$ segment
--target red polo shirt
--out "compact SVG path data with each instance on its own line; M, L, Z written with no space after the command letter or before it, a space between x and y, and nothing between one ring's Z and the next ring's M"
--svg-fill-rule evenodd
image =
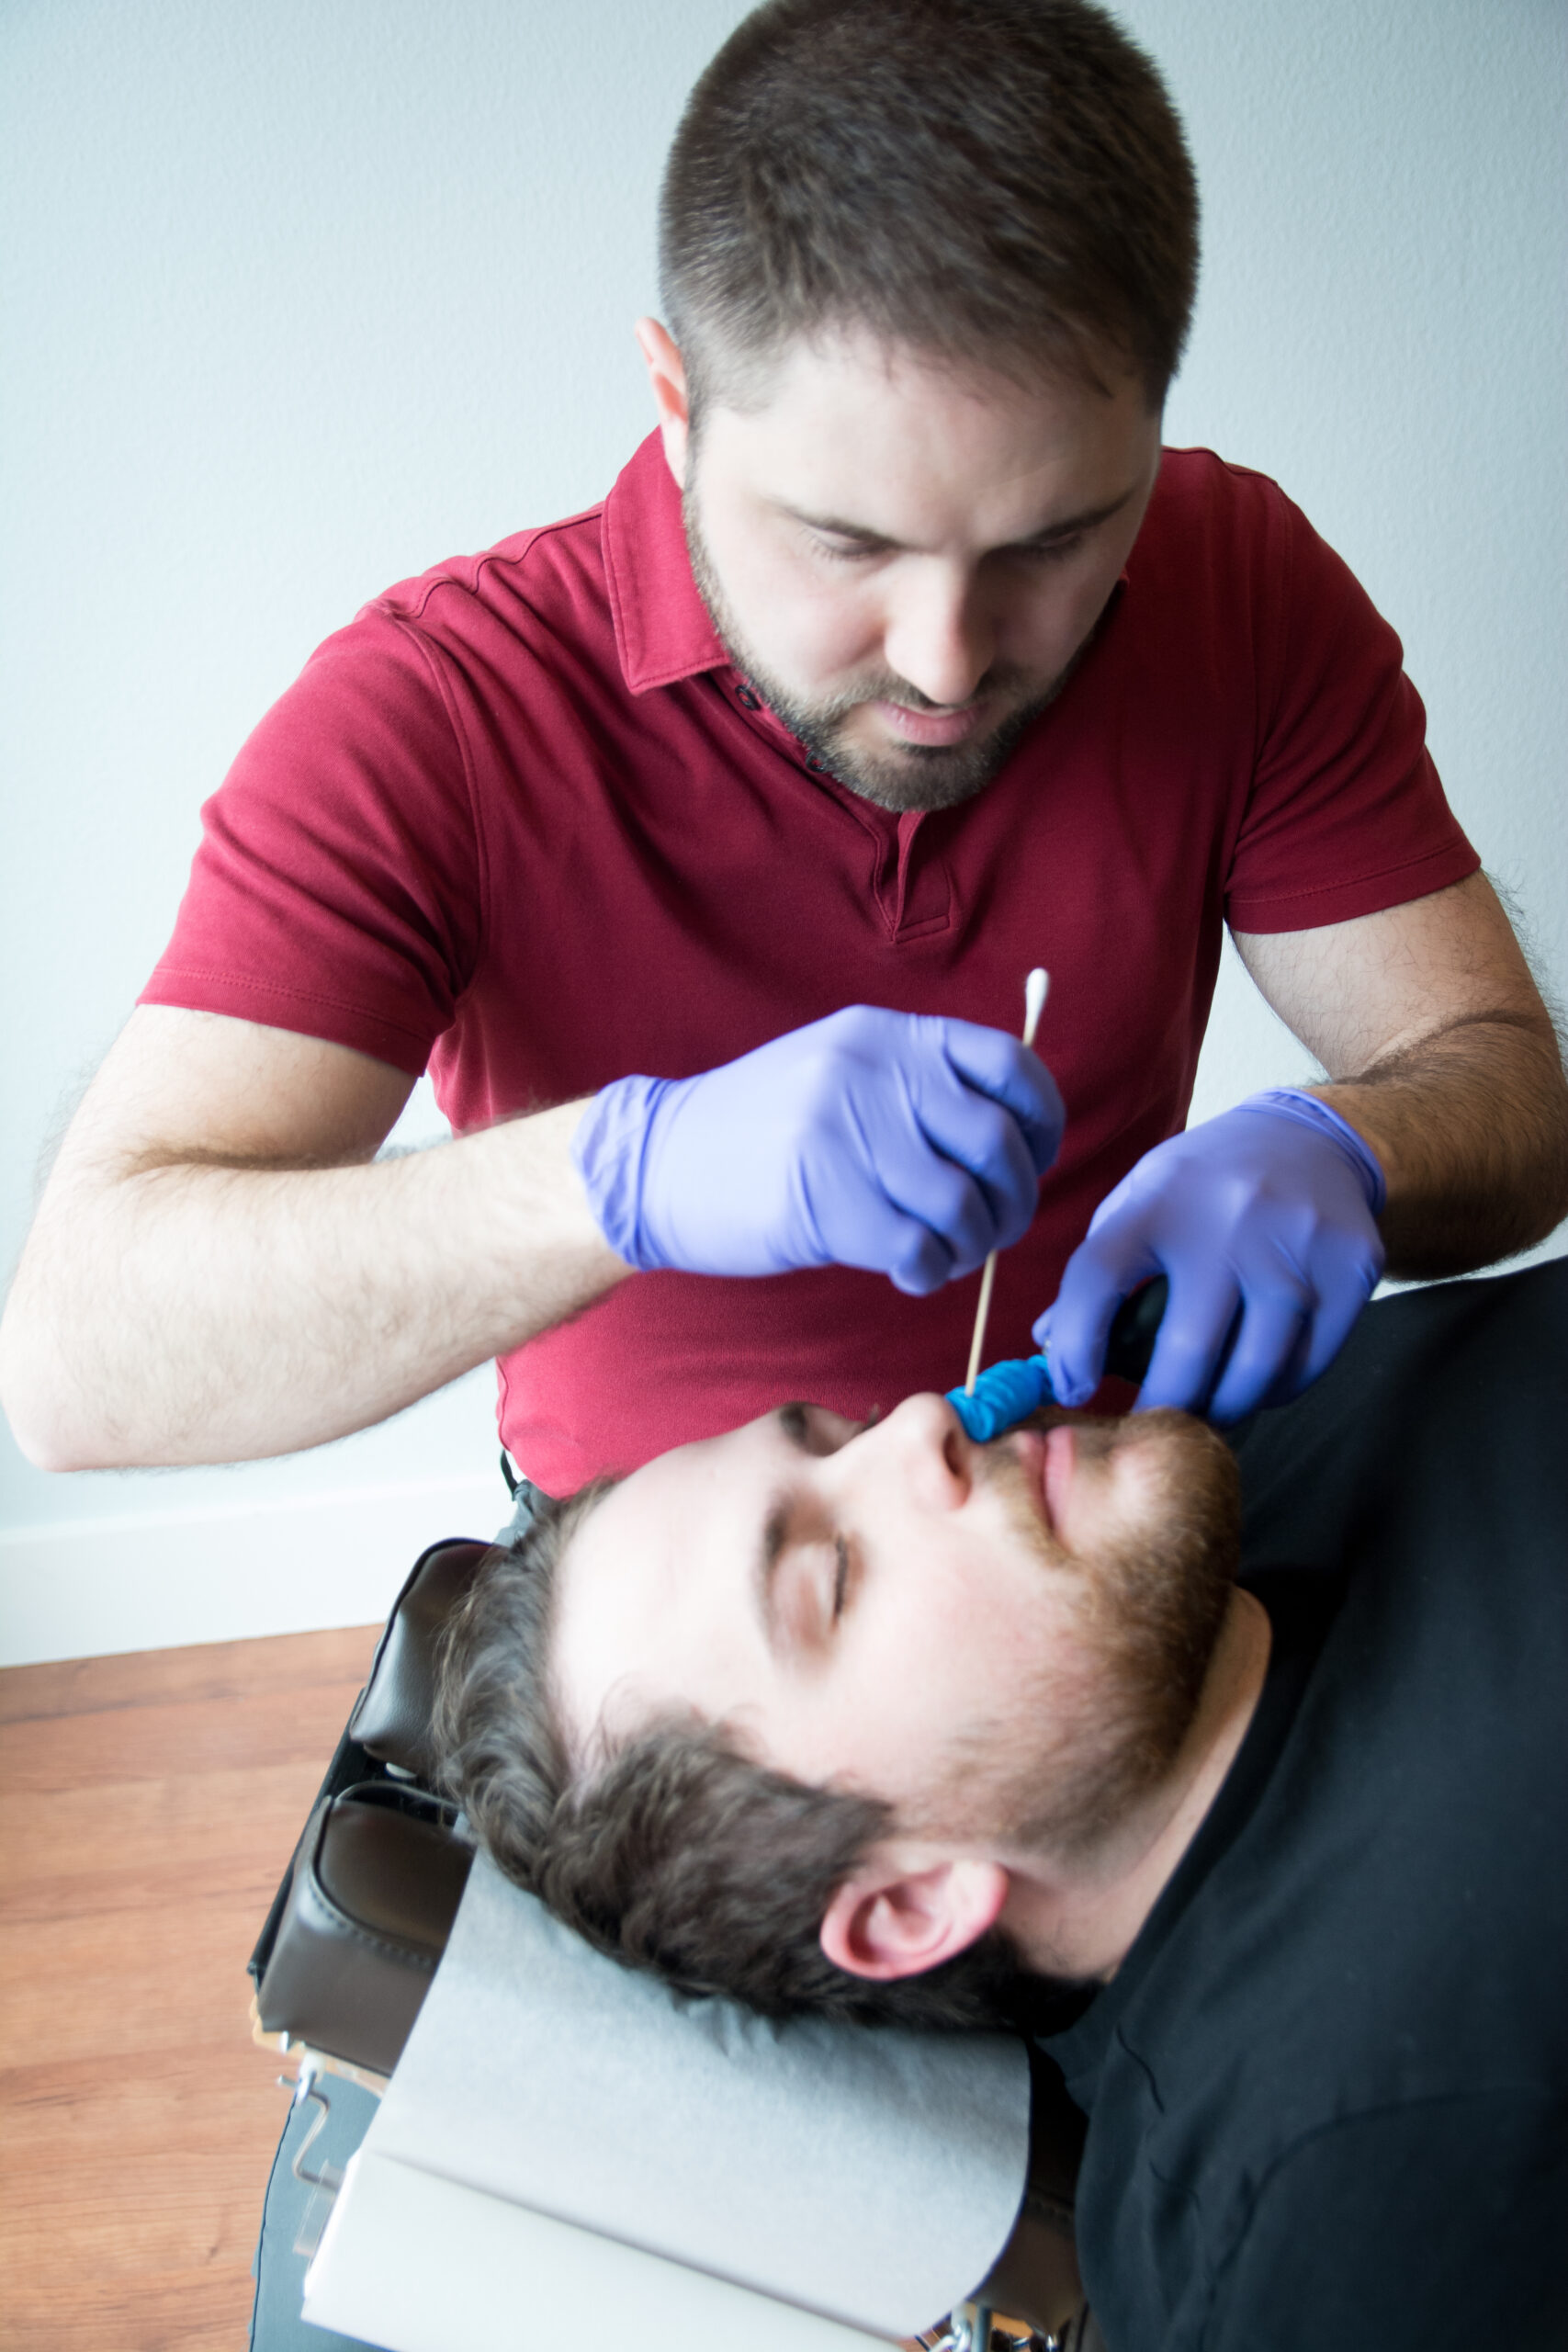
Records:
M1225 922L1258 933L1325 925L1432 892L1476 868L1424 748L1424 717L1392 629L1278 487L1201 451L1169 452L1123 581L1089 655L987 789L956 810L886 815L820 774L728 662L690 577L676 490L650 437L599 507L394 588L324 644L249 740L212 802L174 937L141 1000L232 1015L340 1042L416 1074L427 1065L455 1130L579 1096L626 1072L689 1075L855 1001L1018 1027L1025 971L1044 964L1053 984L1038 1043L1065 1095L1067 1132L1030 1234L1002 1261L989 1336L994 1354L1021 1353L1097 1203L1143 1152L1183 1125ZM915 1301L869 1273L832 1269L749 1283L665 1273L641 1276L501 1363L501 1431L517 1461L551 1492L802 1396L854 1414L962 1376L978 1277Z

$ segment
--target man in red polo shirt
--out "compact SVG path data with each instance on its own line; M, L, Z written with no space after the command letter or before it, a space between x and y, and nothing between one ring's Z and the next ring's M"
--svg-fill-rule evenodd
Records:
M639 328L660 424L600 506L392 589L324 645L251 738L214 801L174 939L67 1138L21 1269L5 1333L6 1402L26 1447L52 1466L229 1459L305 1446L373 1421L495 1354L503 1437L530 1476L556 1493L805 1393L854 1416L961 1375L981 1260L1003 1245L992 1351L1047 1338L1063 1397L1090 1395L1117 1299L1160 1270L1172 1295L1145 1396L1229 1415L1292 1393L1327 1362L1380 1274L1471 1268L1531 1242L1568 1206L1568 1112L1550 1024L1502 912L1441 796L1394 634L1279 489L1202 451L1161 452L1160 404L1187 329L1196 268L1196 198L1179 123L1148 61L1081 0L777 0L738 28L697 88L674 147L662 212L666 326ZM1260 988L1329 1075L1182 1133L1226 922ZM388 1162L373 1158L426 1066L456 1140ZM1014 1041L1026 971L1053 974L1037 1058Z

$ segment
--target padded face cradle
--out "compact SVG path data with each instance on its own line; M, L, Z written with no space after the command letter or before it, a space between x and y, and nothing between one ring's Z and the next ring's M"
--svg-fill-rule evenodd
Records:
M368 1679L350 1719L347 1735L370 1755L428 1785L434 1775L429 1732L434 1702L437 1646L443 1623L470 1586L491 1546L457 1539L432 1545L421 1555L399 1596L377 1649Z
M321 1893L350 1918L365 1923L389 1942L406 1946L412 1953L440 1952L462 1894L473 1849L457 1832L455 1808L423 1792L377 1782L345 1792L333 1804L312 1864Z
M330 2056L388 2074L396 2063L445 1945L467 1876L472 1849L455 1830L455 1810L425 1788L434 1764L429 1739L440 1628L470 1584L491 1546L463 1538L428 1546L406 1579L377 1648L370 1672L251 1962L260 2021L266 2031L284 2030Z
M446 1943L471 1864L472 1849L455 1833L452 1808L421 1792L378 1781L322 1799L307 1829L257 2000L260 2025L358 2066L389 2075L397 2063Z

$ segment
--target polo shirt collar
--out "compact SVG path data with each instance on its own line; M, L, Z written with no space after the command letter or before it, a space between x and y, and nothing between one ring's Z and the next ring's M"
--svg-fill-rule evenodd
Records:
M728 664L729 657L715 629L693 579L682 523L680 492L667 464L660 434L656 431L647 437L620 474L605 502L604 545L606 579L618 654L628 690L637 695Z

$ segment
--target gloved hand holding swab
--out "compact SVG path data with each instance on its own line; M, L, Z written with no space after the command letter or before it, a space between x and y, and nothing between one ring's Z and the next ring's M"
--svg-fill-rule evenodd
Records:
M763 1044L732 1062L678 1080L635 1074L611 1082L588 1104L572 1141L572 1157L601 1232L631 1267L728 1276L762 1276L836 1263L885 1273L908 1295L925 1295L980 1267L987 1255L1021 1238L1035 1215L1040 1178L1056 1155L1065 1115L1055 1080L1029 1049L1006 1033L961 1020L855 1005Z

